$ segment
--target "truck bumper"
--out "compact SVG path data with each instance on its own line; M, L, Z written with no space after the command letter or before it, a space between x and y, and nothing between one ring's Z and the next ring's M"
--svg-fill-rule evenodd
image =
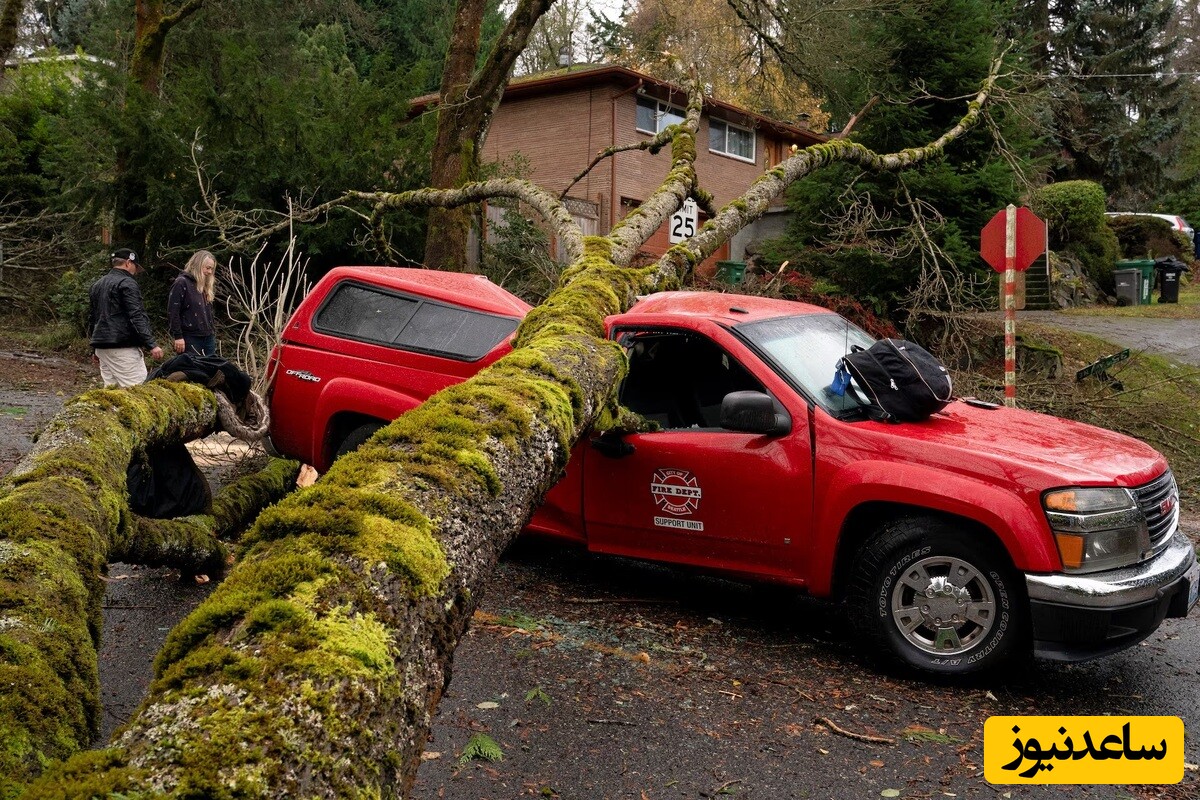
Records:
M1166 548L1154 558L1134 566L1091 575L1026 573L1025 578L1030 604L1034 653L1043 658L1065 661L1081 661L1110 654L1134 645L1155 631L1166 617L1185 617L1196 602L1200 579L1200 570L1194 545L1177 529Z

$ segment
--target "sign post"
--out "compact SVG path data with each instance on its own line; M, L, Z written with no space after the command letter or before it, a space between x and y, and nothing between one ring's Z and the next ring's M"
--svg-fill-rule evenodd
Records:
M1003 299L1005 318L1005 406L1016 406L1015 284L1017 271L1024 271L1046 249L1046 228L1044 222L1027 208L1009 204L1006 209L997 213L981 231L980 255L995 269L1004 275Z

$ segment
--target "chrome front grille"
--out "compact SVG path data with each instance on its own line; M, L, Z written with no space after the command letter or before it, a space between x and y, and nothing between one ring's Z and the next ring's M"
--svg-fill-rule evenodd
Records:
M1162 476L1147 484L1132 490L1139 507L1145 517L1150 535L1152 553L1157 553L1165 547L1170 537L1177 527L1179 515L1179 492L1171 471L1167 470Z

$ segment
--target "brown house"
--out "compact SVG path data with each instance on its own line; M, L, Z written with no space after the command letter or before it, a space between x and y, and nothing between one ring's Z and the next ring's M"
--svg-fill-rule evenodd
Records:
M627 68L611 65L585 65L549 74L513 80L507 87L488 133L482 153L484 161L508 161L519 155L528 166L528 179L557 195L605 148L642 141L682 118L687 99L686 90ZM723 102L709 99L705 102L698 138L697 170L701 186L712 194L718 208L743 193L756 178L788 156L792 145L804 147L824 139L820 135ZM659 186L670 166L669 146L656 155L640 150L622 152L600 163L570 189L565 202L586 234L604 233ZM738 234L700 268L712 272L718 259L742 260L748 243L782 233L782 198L777 206L760 221ZM660 255L669 247L667 224L642 248L647 254ZM498 208L488 212L485 222L499 218ZM424 97L413 104L424 108Z

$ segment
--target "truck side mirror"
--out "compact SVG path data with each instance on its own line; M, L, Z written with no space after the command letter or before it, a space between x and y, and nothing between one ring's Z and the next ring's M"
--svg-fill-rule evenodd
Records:
M791 420L785 409L767 394L756 391L737 391L725 395L722 402L720 414L720 426L729 430L773 436L783 435L791 431Z

